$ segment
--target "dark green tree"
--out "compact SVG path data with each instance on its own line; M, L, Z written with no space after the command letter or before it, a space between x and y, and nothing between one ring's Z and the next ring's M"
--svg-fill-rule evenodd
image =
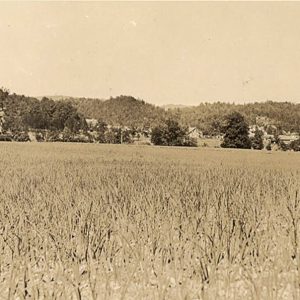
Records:
M37 102L33 104L32 105L26 113L22 116L22 120L25 125L30 128L39 129L47 129L49 126L49 119L43 112L41 108L41 104L38 102Z
M249 134L249 128L244 116L237 112L234 112L230 114L225 118L225 124L223 128L224 136L223 143L222 141L221 147L226 148L232 148L251 149L251 141L248 134Z
M97 133L97 141L100 143L106 143L106 141L105 134L108 129L108 127L107 123L101 120L98 120L97 125L96 123L95 129Z
M0 88L0 109L2 110L4 109L6 100L9 94L9 90L8 90L4 88Z
M168 119L162 124L153 128L151 135L151 141L154 145L173 146L196 146L194 139L191 139L188 135L188 129L185 127L180 126L180 125L177 121L172 119Z
M54 129L59 130L64 130L64 129L66 125L66 121L73 116L76 112L75 106L74 108L71 103L59 101L55 103L55 108L52 116L52 120L51 124Z
M266 147L266 150L271 151L272 149L271 142L269 142Z
M300 151L300 139L298 139L296 140L291 142L290 147L291 150L296 151L298 151L296 152Z
M287 144L281 140L280 140L278 144L280 150L285 151L289 150L290 146L289 148L290 145Z
M264 145L263 144L263 132L257 128L256 129L254 135L253 139L252 137L251 140L252 148L256 150L260 150L263 149Z
M81 130L85 130L87 129L87 125L85 119L76 112L74 112L69 116L65 122L65 128L68 128L72 133L76 133L80 131Z
M105 132L105 141L106 143L115 144L121 144L122 135L121 128L117 128L113 127L111 128Z

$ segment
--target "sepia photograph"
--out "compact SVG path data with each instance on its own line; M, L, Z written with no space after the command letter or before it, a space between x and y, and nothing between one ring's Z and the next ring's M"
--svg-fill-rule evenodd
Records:
M0 1L0 299L19 300L240 300L300 300L300 2L266 1L132 1Z

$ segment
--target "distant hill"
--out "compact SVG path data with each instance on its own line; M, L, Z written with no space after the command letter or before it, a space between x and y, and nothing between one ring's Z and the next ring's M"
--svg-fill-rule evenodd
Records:
M284 131L289 132L300 132L300 104L288 102L275 102L271 101L250 103L246 104L237 104L217 102L215 103L202 103L197 106L173 105L172 104L159 107L133 97L123 95L105 100L85 98L79 98L55 95L47 98L52 98L54 103L43 101L49 106L48 113L44 106L39 105L41 101L33 97L29 97L13 94L7 94L0 90L0 108L5 106L5 126L10 129L14 128L16 130L24 128L29 124L30 119L39 117L41 123L43 114L47 113L51 115L54 107L58 108L56 115L62 110L61 107L67 108L75 114L78 112L82 118L90 118L105 121L108 125L134 127L138 128L153 127L158 124L164 119L171 117L177 120L183 125L195 127L203 131L204 134L212 135L216 135L220 134L223 123L224 117L231 112L236 111L244 115L249 124L277 128L279 134ZM74 106L75 112L68 106L64 106L64 104Z
M166 110L180 109L188 107L192 107L191 106L180 104L166 104L168 105L163 105L160 107Z
M153 105L137 99L131 96L119 96L108 100L90 99L79 98L75 99L71 99L79 112L89 118L100 119L111 125L117 125L139 127L149 126L152 127L159 123L162 119L172 117L178 120L183 125L196 127L208 134L220 134L223 120L226 115L234 111L237 111L244 115L249 124L254 125L263 125L265 126L274 125L281 131L300 131L300 104L296 104L289 102L274 102L272 101L243 104L237 104L217 102L215 103L202 103L197 106L173 105L172 104L159 107ZM263 119L265 124L256 124L262 122Z
M234 111L239 112L244 115L248 123L252 125L258 125L257 122L261 122L265 119L264 124L259 124L267 127L269 125L275 125L279 131L291 131L300 132L300 104L296 104L289 102L278 102L268 101L266 102L259 102L244 104L237 104L217 102L215 103L203 103L194 107L187 107L172 111L168 110L174 117L179 118L181 123L191 126L197 127L205 132L218 134L222 125L222 121L226 115Z
M46 98L56 101L60 101L65 100L71 98L70 96L58 95L53 95L51 96L41 96L35 97L39 100L43 100L41 99Z
M167 117L167 113L161 108L137 99L131 96L126 96L123 95L106 100L83 98L67 98L66 101L71 101L77 109L79 113L83 114L87 118L91 118L101 120L111 125L135 127L150 127L160 122L163 118Z

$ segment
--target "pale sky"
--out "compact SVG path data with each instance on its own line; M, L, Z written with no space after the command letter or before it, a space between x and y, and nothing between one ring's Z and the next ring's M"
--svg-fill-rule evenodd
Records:
M8 88L13 92L32 96L53 95L81 96L103 98L120 95L131 95L157 105L173 103L178 104L196 105L205 101L243 102L272 100L300 102L300 3L294 2L148 2L63 2L18 2L12 3L0 2L0 86Z

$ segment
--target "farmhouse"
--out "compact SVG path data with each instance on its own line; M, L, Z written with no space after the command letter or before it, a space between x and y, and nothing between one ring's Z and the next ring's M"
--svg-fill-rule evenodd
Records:
M264 134L263 137L263 141L265 146L271 143L274 143L275 142L275 138L274 135L270 134Z
M250 138L255 136L255 131L258 130L262 132L264 137L266 137L268 135L263 126L251 125L249 127L249 136Z
M89 128L92 128L96 126L98 122L96 119L86 119L86 122Z
M188 134L190 138L202 138L203 136L202 130L201 132L197 127L189 127L188 130Z
M288 145L293 141L295 141L299 139L299 135L297 133L293 133L289 135L285 134L287 135L280 135L278 136L281 141Z

